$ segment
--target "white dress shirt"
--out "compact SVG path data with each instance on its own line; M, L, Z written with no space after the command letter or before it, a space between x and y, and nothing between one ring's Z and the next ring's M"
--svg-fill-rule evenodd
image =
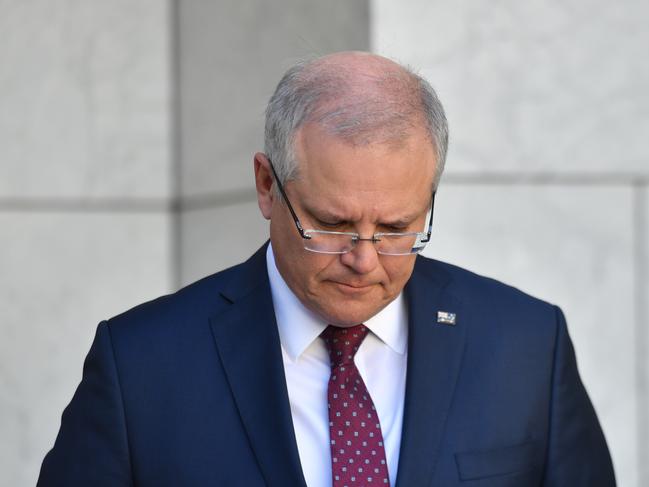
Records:
M271 244L267 251L267 266L276 318L282 349L283 361L292 417L302 469L308 487L332 487L332 477L327 400L327 390L330 373L330 362L323 340L318 337L328 324L304 306L285 283L276 266ZM365 322L370 331L355 356L355 362L373 401L379 417L384 442L390 485L395 486L399 456L405 393L407 357L407 311L403 297L401 293L397 298L377 314Z

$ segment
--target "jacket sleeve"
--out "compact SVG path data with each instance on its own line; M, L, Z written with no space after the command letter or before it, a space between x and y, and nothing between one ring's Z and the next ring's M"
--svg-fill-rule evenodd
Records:
M550 410L549 438L543 487L614 487L616 483L611 460L604 436L594 410L579 376L574 350L568 333L564 316L559 308L555 307L557 324Z
M53 448L46 456L42 465L37 487L109 487L133 487L125 419L119 380L114 357L109 326L105 321L98 326L95 338L84 364L82 380L75 393L72 400L63 412L60 430Z

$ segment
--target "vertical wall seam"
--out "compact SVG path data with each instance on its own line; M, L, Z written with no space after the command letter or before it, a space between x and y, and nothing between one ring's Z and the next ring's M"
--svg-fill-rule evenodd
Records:
M171 202L170 207L170 268L171 285L174 291L181 286L182 278L182 216L181 212L182 172L182 131L181 110L180 35L180 11L179 0L168 0L169 17L170 89L170 150L171 154L170 177Z
M649 346L649 335L646 331L649 287L649 257L647 249L648 220L647 207L647 182L639 181L633 186L634 238L634 253L633 260L634 264L635 342L635 350L637 401L637 437L638 485L649 485L649 467L645 464L649 457L649 373L647 369Z

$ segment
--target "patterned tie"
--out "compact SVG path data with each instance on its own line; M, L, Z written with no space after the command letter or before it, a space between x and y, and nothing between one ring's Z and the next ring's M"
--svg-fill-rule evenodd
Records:
M331 373L328 385L328 401L333 487L355 487L389 486L389 479L382 434L379 419L370 395L354 362L354 356L369 331L363 324L347 328L328 326L321 335L327 347L331 362Z

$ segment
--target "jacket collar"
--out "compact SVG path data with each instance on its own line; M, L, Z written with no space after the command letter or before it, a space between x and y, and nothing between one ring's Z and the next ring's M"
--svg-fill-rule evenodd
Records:
M418 256L418 261L405 290L409 308L409 331L407 376L402 438L396 487L430 486L439 454L439 450L460 369L464 350L465 336L469 318L461 302L451 291L451 278L441 266L422 261ZM455 325L438 322L438 312L455 313Z
M230 304L209 319L218 352L245 429L268 487L306 486L300 463L291 415L280 346L265 262L266 244L239 268L221 294Z

